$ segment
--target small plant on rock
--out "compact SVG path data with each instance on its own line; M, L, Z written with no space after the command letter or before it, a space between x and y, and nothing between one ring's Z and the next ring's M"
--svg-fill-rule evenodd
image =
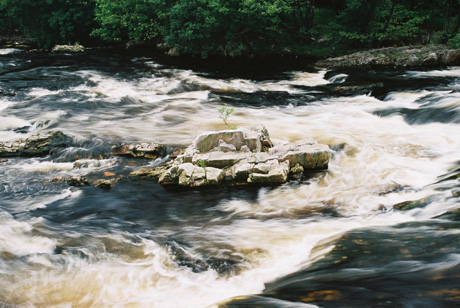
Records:
M233 107L231 107L229 108L226 104L219 108L218 110L219 114L219 118L221 118L225 124L230 129L236 129L236 125L229 124L228 121L229 116L235 111Z

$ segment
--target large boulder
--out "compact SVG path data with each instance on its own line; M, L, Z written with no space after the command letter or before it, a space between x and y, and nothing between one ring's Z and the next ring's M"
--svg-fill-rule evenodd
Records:
M24 139L19 139L14 141L4 142L0 142L0 157L15 157L21 156L25 157L44 156L49 154L53 149L58 148L66 147L70 145L72 141L72 139L59 131L49 131L36 134Z
M157 176L161 185L173 185L187 187L196 187L225 184L230 185L252 184L257 185L278 185L286 182L290 179L301 179L308 170L327 169L330 156L329 148L325 145L321 145L312 140L297 144L286 144L273 146L267 131L264 127L224 131L207 133L200 136L186 149L184 153L162 167L151 170L144 170L132 173L133 175L146 176Z
M193 148L199 153L209 152L213 150L222 150L222 144L227 150L231 150L227 147L231 147L235 151L243 151L260 152L273 146L267 131L265 127L254 128L233 130L227 130L202 134L193 142Z

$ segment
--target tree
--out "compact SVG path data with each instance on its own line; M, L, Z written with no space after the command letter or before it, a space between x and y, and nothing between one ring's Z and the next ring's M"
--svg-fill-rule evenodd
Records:
M92 32L93 35L99 37L105 41L112 42L117 42L133 40L153 40L159 38L163 34L166 23L167 13L172 1L164 0L95 0L97 4L95 12L96 20L98 24L97 28Z
M14 25L23 30L26 35L37 40L39 47L49 48L56 44L64 43L85 42L90 40L89 34L94 25L94 0L2 0L2 3L8 17L14 21Z

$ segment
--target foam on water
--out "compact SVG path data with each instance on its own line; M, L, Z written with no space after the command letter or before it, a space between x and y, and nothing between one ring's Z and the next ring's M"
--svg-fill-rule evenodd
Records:
M32 231L33 229L33 224L37 222L37 220L25 221L18 221L14 219L8 214L4 212L0 212L0 253L5 253L20 257L34 254L49 253L53 252L56 242L53 240L46 237L33 235Z
M449 77L460 77L460 68L456 67L452 67L445 69L441 70L419 71L410 71L406 72L404 76L405 76L413 78L419 78L438 77L442 78Z
M14 48L0 48L0 55L8 55L10 54L22 52L22 50Z
M453 123L408 124L400 114L383 117L375 115L376 110L399 107L417 110L428 103L437 108L458 108L458 95L444 89L390 93L383 102L371 96L338 97L323 99L306 104L265 107L237 106L228 121L239 127L265 124L274 143L295 142L312 138L331 147L332 157L328 171L315 174L305 183L290 183L276 188L260 189L254 199L238 197L215 202L208 214L217 216L203 223L186 223L181 226L159 226L157 230L135 231L136 225L120 230L113 228L120 212L113 214L111 228L97 226L98 212L94 210L82 217L76 215L64 223L72 230L54 229L53 222L29 216L60 202L72 216L72 201L99 195L89 188L85 191L76 188L58 189L42 197L35 195L8 208L23 219L2 211L0 216L0 256L10 256L0 263L0 299L4 301L10 293L8 303L26 307L204 307L231 297L260 293L268 282L303 268L327 253L327 249L312 255L312 251L318 243L357 228L391 225L434 217L456 206L446 191L439 192L434 184L440 175L448 173L460 158L460 127ZM93 142L95 147L100 145L93 139L135 140L165 143L189 143L202 132L227 128L216 111L226 103L215 93L226 92L252 94L259 92L286 92L293 95L302 92L297 87L311 87L345 80L348 75L342 74L326 80L326 72L291 72L291 79L279 81L257 81L242 79L215 79L189 70L169 69L148 62L153 74L131 79L108 75L94 70L84 70L76 72L85 82L63 90L52 90L35 87L29 90L26 99L32 99L26 118L4 107L0 121L0 139L15 139L13 128L43 124ZM5 174L12 180L17 173L27 179L49 180L54 176L65 176L103 170L116 166L121 160L92 158L61 162L50 159L27 159L12 163ZM186 242L179 247L194 260L203 260L209 257L239 260L239 264L226 273L211 267L199 270L181 264L171 248L160 241L175 232ZM67 113L66 108L42 112L44 98L69 98L65 95L80 95L85 98L79 103L95 102L93 109L74 109L75 114ZM392 211L393 204L436 195L436 201L424 208L404 212ZM409 72L408 77L424 76L425 72ZM75 149L66 149L60 158L70 156ZM112 196L110 192L104 192L103 198ZM74 104L71 98L65 104ZM454 70L447 71L456 76ZM153 200L158 196L147 196Z

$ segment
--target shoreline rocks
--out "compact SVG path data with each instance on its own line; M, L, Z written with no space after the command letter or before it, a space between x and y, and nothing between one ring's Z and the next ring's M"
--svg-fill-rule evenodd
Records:
M321 60L316 63L316 66L329 69L358 68L406 68L452 66L460 65L460 49L451 49L444 45L427 45L415 47L411 46L397 47L391 47L362 51L343 56Z
M319 144L314 141L310 141L298 144L289 144L273 146L267 131L265 127L221 131L202 134L185 150L184 154L180 155L163 166L139 171L134 171L131 175L157 177L160 184L166 186L197 187L223 185L277 185L285 183L291 179L301 179L306 171L327 169L330 157L330 151L328 146Z
M53 47L51 51L54 52L73 53L81 53L85 51L85 47L81 45L77 44L73 44L75 45L57 45Z

